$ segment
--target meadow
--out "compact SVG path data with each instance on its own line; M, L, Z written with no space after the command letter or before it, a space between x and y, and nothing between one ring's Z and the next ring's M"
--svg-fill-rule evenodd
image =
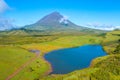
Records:
M110 32L105 35L102 35L100 39L96 37L99 41L97 42L100 43L102 45L103 45L104 50L108 53L108 56L96 58L97 59L93 60L90 67L82 70L75 71L65 75L50 75L42 79L43 80L54 80L52 79L59 80L120 80L120 63L119 65L120 57L120 41L119 43L120 37L120 31L112 31L114 32Z
M36 55L28 51L31 50L40 50L40 54L38 58L30 63L29 65L22 70L15 76L10 80L53 80L103 80L104 77L104 80L119 80L120 78L119 74L120 76L119 59L120 59L119 52L119 48L120 31L112 31L114 32L109 32L106 34L99 34L101 35L95 34L91 34L73 35L57 35L43 36L39 35L35 36L23 36L19 37L15 36L1 36L0 39L0 75L2 75L2 77L0 77L1 80L3 80L17 69L23 64L30 59ZM102 44L104 49L110 56L103 57L95 59L91 64L90 68L85 69L76 71L68 74L62 75L47 75L51 70L50 63L49 65L47 61L45 61L43 57L46 53L57 49L75 47L84 45L87 44ZM99 77L99 75L101 76L103 77ZM105 77L108 76L110 77Z
M6 78L15 71L24 63L33 57L34 57L34 54L31 54L31 53L27 51L17 47L7 46L0 46L0 75L2 75L0 78L0 80L5 80L5 78Z

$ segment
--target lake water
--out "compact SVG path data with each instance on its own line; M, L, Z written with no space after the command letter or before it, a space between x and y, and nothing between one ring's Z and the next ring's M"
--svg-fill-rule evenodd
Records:
M106 53L102 48L102 46L98 45L86 45L84 46L72 48L63 49L57 50L50 52L44 56L47 61L50 62L53 70L51 74L65 74L71 72L75 70L78 70L83 69L89 67L92 60L96 58L101 56L105 56L106 54Z

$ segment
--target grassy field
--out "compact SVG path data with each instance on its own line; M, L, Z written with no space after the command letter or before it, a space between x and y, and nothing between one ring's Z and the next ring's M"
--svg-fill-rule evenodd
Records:
M7 78L8 76L9 75L15 71L17 69L24 63L34 56L34 54L30 53L27 51L16 47L4 46L0 46L0 75L2 75L0 78L0 80L5 80L6 76Z
M0 75L3 75L0 78L0 80L4 80L10 75L13 73L18 69L19 69L19 67L28 61L35 56L35 53L28 52L27 50L22 49L19 47L4 46L0 46ZM41 55L40 54L38 58L37 58L26 67L22 70L14 77L13 76L12 80L34 80L35 78L39 78L41 76L43 77L45 73L49 71L50 69L49 65L50 66L44 59L43 59Z
M31 64L26 67L14 77L13 76L12 80L37 80L37 79L45 77L48 73L49 71L50 73L50 65L40 56L35 60L31 63Z
M45 35L44 36L40 35L35 35L33 36L0 36L0 45L14 45L21 44L19 45L26 44L39 43L50 41L57 39L59 37L55 36Z
M20 66L24 63L29 60L36 55L27 51L32 49L36 50L40 50L41 53L40 54L38 58L37 58L21 71L14 77L10 80L54 80L52 79L57 80L103 80L103 76L104 78L104 80L118 80L120 79L119 72L119 62L118 62L120 58L119 51L118 52L116 55L113 55L96 59L93 62L91 67L87 69L77 71L64 75L51 75L47 76L48 72L50 72L51 67L50 66L43 58L44 54L53 50L64 48L67 48L81 46L87 44L102 44L106 52L107 50L108 54L114 54L112 53L116 50L119 50L119 47L120 31L114 31L106 34L96 35L90 34L75 35L53 36L38 36L40 35L34 36L24 36L20 37L14 36L16 37L10 36L6 36L8 37L1 36L0 39L1 39L0 42L0 75L4 75L1 77L0 76L0 80L3 80L12 73ZM104 74L101 73L105 71L102 69L106 69ZM110 69L114 71L114 72L110 71ZM100 77L98 76L101 75L102 77ZM109 76L107 79L106 76ZM104 65L107 64L108 62L108 65ZM6 45L8 46L3 46ZM115 59L116 61L113 60ZM117 47L118 45L118 49Z
M116 48L116 46L120 44L120 31L113 31L108 33L107 33L103 41L103 43L102 43L104 48L106 52L110 54L111 52L111 55Z
M80 36L76 35L78 36L68 36L60 37L52 41L45 42L36 44L35 43L31 44L27 44L23 45L20 46L26 49L36 49L40 50L44 53L57 49L63 48L67 48L81 46L87 44L100 44L102 42L103 38L98 36L84 35L78 35Z
M105 57L101 57L94 60L93 61L91 64L90 68L85 69L76 71L73 72L65 75L50 75L42 79L39 80L54 80L52 79L57 80L120 80L120 63L119 65L120 57L120 41L119 43L120 35L120 31L112 31L114 32L110 32L105 35L100 37L101 38L97 37L95 39L97 42L102 44L104 49L105 49L106 52L108 52L108 54L112 54ZM89 38L88 39L89 41Z

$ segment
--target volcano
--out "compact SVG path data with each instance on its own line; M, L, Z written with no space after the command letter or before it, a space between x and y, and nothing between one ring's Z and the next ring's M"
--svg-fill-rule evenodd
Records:
M56 12L53 12L47 15L41 19L36 22L36 23L29 25L25 26L24 29L28 31L34 31L43 32L43 34L48 33L48 34L55 33L71 33L71 35L74 31L74 33L87 32L96 32L94 33L99 32L101 31L97 30L81 26L79 26L75 24L71 21L65 16L64 16L58 12L54 11Z
M68 18L62 15L58 12L54 12L52 13L51 13L47 15L41 19L36 22L36 23L29 25L25 26L26 29L35 30L61 30L65 29L63 30L68 29L66 30L71 29L76 29L80 28L78 29L84 28L75 24L69 20L67 19Z

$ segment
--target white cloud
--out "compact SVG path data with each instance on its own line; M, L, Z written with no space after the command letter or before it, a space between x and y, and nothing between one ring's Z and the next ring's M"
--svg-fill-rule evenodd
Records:
M87 26L88 27L96 29L105 30L109 30L120 29L120 26L109 25L107 24L94 23L88 23Z
M8 30L12 28L13 28L13 23L12 25L13 21L14 20L7 18L6 18L2 15L1 14L2 14L7 10L11 9L8 5L4 0L0 0L0 32L2 30Z
M7 30L11 30L9 29L15 28L15 25L11 24L15 21L12 19L0 17L0 31Z
M116 29L120 29L120 26L115 26Z
M7 3L3 0L0 0L0 13L2 13L9 9L10 9L10 8Z
M59 21L59 23L69 24L68 23L68 17L67 16L63 16Z

